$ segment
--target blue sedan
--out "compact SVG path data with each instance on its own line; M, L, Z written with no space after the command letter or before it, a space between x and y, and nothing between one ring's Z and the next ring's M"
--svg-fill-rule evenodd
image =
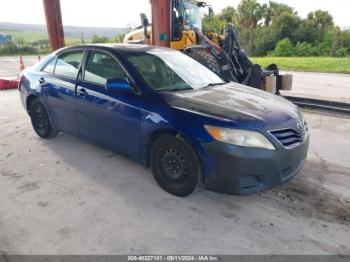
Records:
M307 155L309 144L309 137L307 124L295 106L282 98L271 94L234 83L226 83L210 70L180 52L165 48L135 45L82 45L61 49L50 55L33 67L25 71L19 86L20 95L23 106L29 114L34 129L38 136L45 139L55 137L60 131L79 136L150 166L157 182L165 191L178 196L187 196L203 184L208 190L239 195L257 192L276 186L292 178L301 170Z

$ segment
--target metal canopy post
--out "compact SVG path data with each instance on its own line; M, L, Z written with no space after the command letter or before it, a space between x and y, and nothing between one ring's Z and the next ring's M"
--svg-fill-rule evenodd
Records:
M169 47L170 45L170 9L171 1L165 0L151 0L152 12L152 41L153 45L160 46Z
M50 45L53 51L54 51L61 48L65 46L64 35L63 26L61 12L60 4L60 0L43 0L46 19L48 33Z

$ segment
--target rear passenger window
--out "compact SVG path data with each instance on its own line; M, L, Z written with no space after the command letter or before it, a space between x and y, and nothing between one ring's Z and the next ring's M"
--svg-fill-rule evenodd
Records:
M57 58L55 58L51 60L46 66L43 70L44 72L51 73L53 74L54 72L55 67L57 60Z
M124 79L123 80L127 78L127 76L120 64L112 57L104 53L95 51L91 52L88 60L86 69L85 71L84 80L90 82L102 85L105 85L106 81L111 79L115 80L120 79Z
M60 75L72 78L76 78L78 73L78 69L83 57L83 51L75 51L73 52L69 52L59 56L57 60L57 61L54 73L58 75Z

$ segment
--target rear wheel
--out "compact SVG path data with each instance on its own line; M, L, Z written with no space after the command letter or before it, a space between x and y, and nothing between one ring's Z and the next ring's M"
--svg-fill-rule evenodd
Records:
M29 107L29 115L30 115L33 128L38 136L45 139L54 137L57 135L57 131L53 129L51 124L47 113L46 110L42 104L39 99L34 99L31 103Z
M198 156L190 144L181 137L167 134L158 138L154 143L151 150L150 157L151 166L155 179L161 188L171 194L181 197L187 196L193 193L199 186L201 181L202 173L201 165Z
M220 76L221 74L221 68L219 63L215 57L212 54L205 50L201 49L191 49L185 52L185 53L189 56L208 68L209 69L215 73Z

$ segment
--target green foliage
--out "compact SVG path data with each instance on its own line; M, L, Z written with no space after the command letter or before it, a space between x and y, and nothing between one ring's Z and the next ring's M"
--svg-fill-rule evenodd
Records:
M238 20L240 25L246 28L256 28L260 19L262 18L263 13L262 6L256 1L258 0L241 0L240 4L238 6Z
M345 57L349 55L349 49L345 47L341 47L337 49L336 52L336 56L339 57Z
M238 14L235 8L230 6L225 8L224 8L219 15L219 19L220 19L227 23L232 23L236 24L238 19Z
M274 49L279 40L277 32L272 29L272 28L263 26L265 27L260 27L256 29L255 36L255 55L258 56L266 56L270 51Z
M288 13L295 14L294 9L291 7L285 4L279 3L272 1L270 1L268 5L266 4L265 4L262 6L263 12L262 18L263 16L265 26L267 26L272 25L279 16L283 13Z
M298 42L295 47L294 51L296 56L303 57L308 57L313 56L318 54L315 51L315 50L312 45L306 42Z
M222 20L217 16L211 16L205 15L203 21L202 25L203 27L203 32L214 32L221 33L221 32L225 25L225 22Z
M110 42L113 43L123 43L125 35L121 34L122 35L117 35L112 38L111 38Z
M309 13L306 20L307 22L307 23L311 24L314 28L318 28L319 30L323 30L327 28L332 27L334 26L333 17L327 11L317 10L317 11Z
M6 55L17 54L18 52L18 48L15 44L11 42L6 42L8 43L3 44L1 48L0 49L0 55Z
M301 19L296 15L294 13L284 12L278 17L276 19L272 26L273 30L278 34L279 39L289 38L294 40L295 38L295 31L299 26L301 22Z
M290 57L295 55L295 50L293 44L288 37L278 42L276 46L273 54L275 55L273 56L284 57Z
M109 42L109 38L102 36L104 37L97 36L99 35L94 35L91 40L91 43L107 43Z
M30 45L24 45L20 47L16 45L16 44L12 42L8 42L8 43L3 44L1 48L0 49L0 55L14 55L18 54L21 55L30 54L34 54L38 53L38 50L34 47Z

